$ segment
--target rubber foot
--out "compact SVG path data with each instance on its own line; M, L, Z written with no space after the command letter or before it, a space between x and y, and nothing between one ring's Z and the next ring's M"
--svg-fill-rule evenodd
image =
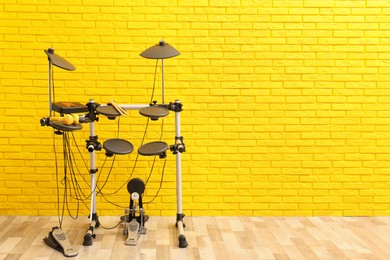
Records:
M93 244L92 237L90 233L87 233L84 237L83 245L86 246L91 246Z
M188 243L185 236L184 235L180 235L178 241L179 239L179 248L186 248L188 245Z

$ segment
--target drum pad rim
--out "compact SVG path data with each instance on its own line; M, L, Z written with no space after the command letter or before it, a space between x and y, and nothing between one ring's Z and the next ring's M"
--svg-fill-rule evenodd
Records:
M128 154L134 151L134 147L132 143L124 139L120 138L111 138L104 141L103 146L103 147L108 153L113 154ZM123 146L123 144L127 144L129 145L129 149L125 152L121 151L113 151L113 149L109 149L111 148L106 146L109 144L114 143L116 142L120 142Z
M160 141L152 141L154 142L150 142L143 145L138 149L138 153L141 155L148 156L154 156L162 154L167 150L168 150L168 145L166 142ZM143 149L148 148L148 146L151 146L155 145L155 144L160 145L162 146L157 148L161 148L157 151L152 153L143 151Z

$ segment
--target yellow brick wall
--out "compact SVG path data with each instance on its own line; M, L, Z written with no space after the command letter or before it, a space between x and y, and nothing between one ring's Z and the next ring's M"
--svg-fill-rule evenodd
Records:
M39 118L48 116L47 59L43 50L51 47L77 67L73 72L54 69L56 101L75 101L86 103L91 99L103 104L111 99L128 104L148 103L152 90L155 61L141 58L138 54L163 38L181 52L180 56L165 60L165 101L182 100L184 110L181 114L182 130L187 150L183 155L183 212L188 215L305 215L388 215L390 199L390 2L382 0L247 0L167 0L100 0L42 1L8 0L0 3L0 215L57 215L54 140L57 145L57 156L61 164L61 136L54 136L51 128L39 126ZM98 195L97 212L102 215L119 215L128 203L128 193L124 187L115 195L107 195L120 187L130 176L136 156L136 152L129 155L118 156L104 191L108 200L119 204L115 207ZM174 215L176 211L174 156L169 152L162 189L154 202L145 206L149 215ZM137 150L140 145L146 120L134 110L120 120L120 137L132 142ZM118 122L101 117L95 128L100 141L115 137ZM158 159L143 201L152 199L158 188L164 162ZM88 195L89 175L77 150L73 144L77 164L76 175L84 192ZM132 176L147 179L152 163L151 158L141 158ZM88 137L88 126L84 125L82 130L74 132L74 138L88 164L85 141ZM164 120L163 140L172 145L174 137L174 122L172 114ZM110 158L103 169L104 152L99 152L97 162L100 186L109 175ZM162 120L150 123L147 142L159 138ZM156 99L160 101L161 72L158 68ZM80 202L81 215L87 214L89 203L87 199L84 204ZM73 215L79 204L70 198L70 209Z

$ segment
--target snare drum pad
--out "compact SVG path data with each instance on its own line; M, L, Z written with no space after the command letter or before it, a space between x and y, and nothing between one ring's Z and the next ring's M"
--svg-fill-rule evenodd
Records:
M107 154L127 154L131 153L134 149L134 147L131 143L126 140L117 138L112 138L114 139L109 139L104 142L103 144L103 148L106 150Z
M119 112L111 105L103 105L98 107L97 106L96 111L97 113L108 117L108 119L115 119L115 117L120 116Z
M159 155L163 154L168 148L168 147L167 143L160 141L156 141L154 142L148 143L142 146L138 149L138 154L146 156Z
M148 106L150 107L145 107L139 110L139 113L144 116L149 117L152 119L157 120L158 118L167 116L169 114L169 110L167 108L158 106Z

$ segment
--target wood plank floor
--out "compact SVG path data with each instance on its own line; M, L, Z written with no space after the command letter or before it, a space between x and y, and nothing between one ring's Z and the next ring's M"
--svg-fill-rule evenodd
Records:
M78 252L78 256L70 259L199 259L241 259L373 259L390 259L390 217L185 217L185 231L189 246L184 249L178 248L177 231L174 224L175 217L151 217L146 224L147 234L141 236L137 246L126 246L122 224L113 229L105 229L101 227L95 230L96 238L92 246L86 247L82 245L84 235L89 223L87 217L80 217L76 220L66 217L63 224L63 229L67 234L74 248ZM47 246L43 241L52 227L58 226L58 217L0 216L0 259L64 259L63 254ZM100 221L104 227L112 227L119 223L119 217L108 217L102 216Z

